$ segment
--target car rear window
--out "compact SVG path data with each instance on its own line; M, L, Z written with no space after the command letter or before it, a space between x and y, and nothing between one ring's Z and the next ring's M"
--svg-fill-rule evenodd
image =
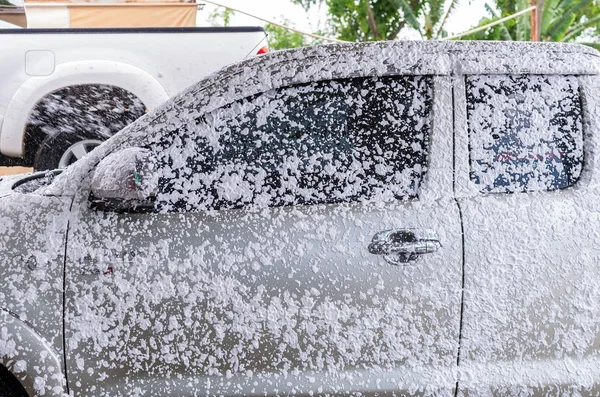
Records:
M471 179L486 193L507 193L563 189L573 185L579 177L583 163L583 143L582 110L578 79L574 76L542 75L480 75L467 77L466 82L468 128L470 147Z
M184 126L185 130L164 152L168 155L163 158L164 170L158 201L163 210L190 210L238 208L249 205L268 206L322 204L378 199L413 199L417 197L426 166L426 158L431 121L432 78L428 76L401 76L397 77L348 79L318 82L271 91L232 104L200 117Z

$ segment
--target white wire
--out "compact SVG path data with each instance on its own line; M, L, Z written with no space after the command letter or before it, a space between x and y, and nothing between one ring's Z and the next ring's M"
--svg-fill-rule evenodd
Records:
M490 27L495 26L511 19L513 19L519 16L532 11L537 8L536 6L532 6L528 8L520 11L516 13L480 27L476 28L460 34L448 37L442 38L440 40L449 40L459 38L474 33L484 30Z

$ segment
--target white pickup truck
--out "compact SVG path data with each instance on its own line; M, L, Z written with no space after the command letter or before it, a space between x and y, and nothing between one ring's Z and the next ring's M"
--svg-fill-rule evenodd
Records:
M259 27L200 28L86 29L5 29L0 32L0 77L0 165L31 166L38 170L66 167L123 127L206 75L232 62L267 51L266 33Z

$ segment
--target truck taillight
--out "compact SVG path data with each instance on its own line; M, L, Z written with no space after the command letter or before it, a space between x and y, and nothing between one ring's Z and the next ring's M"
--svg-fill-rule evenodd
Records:
M266 46L263 47L258 50L257 55L265 54L269 52L269 48Z

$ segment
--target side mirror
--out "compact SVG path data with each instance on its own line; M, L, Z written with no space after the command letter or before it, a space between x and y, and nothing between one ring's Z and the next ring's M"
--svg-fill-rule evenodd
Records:
M147 212L153 210L157 191L158 181L150 151L142 148L134 147L125 149L111 154L102 160L95 169L92 179L90 201L94 208L107 211L120 212Z

